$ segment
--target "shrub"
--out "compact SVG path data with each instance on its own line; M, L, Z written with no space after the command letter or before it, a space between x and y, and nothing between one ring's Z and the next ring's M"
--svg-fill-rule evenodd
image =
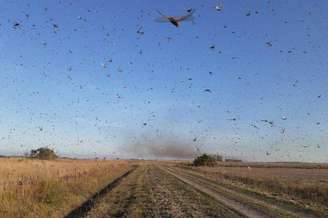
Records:
M54 151L52 149L44 147L40 147L42 148L39 148L35 150L31 150L30 157L38 159L47 160L56 159L58 157Z
M215 166L216 164L216 159L214 157L207 154L202 154L204 155L198 156L198 157L194 159L193 164L195 166Z

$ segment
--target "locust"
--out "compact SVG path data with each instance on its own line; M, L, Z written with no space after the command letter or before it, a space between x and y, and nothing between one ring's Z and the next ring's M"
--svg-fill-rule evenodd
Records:
M169 22L174 25L174 26L179 27L181 22L183 21L192 20L193 18L193 14L195 11L194 9L191 9L187 10L187 12L188 13L182 16L168 16L164 14L158 10L157 11L161 16L160 18L156 19L156 21L161 22Z

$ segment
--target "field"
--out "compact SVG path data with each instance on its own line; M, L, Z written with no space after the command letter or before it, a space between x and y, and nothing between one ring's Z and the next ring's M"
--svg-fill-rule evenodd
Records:
M78 160L62 160L46 161L12 158L1 158L0 163L0 217L148 217L328 217L328 207L325 203L328 199L328 165L317 165L297 163L292 164L282 163L226 163L213 167L193 167L186 162L164 161Z
M81 160L61 160L47 161L11 158L0 158L0 217L64 217L68 212L82 203L94 193L100 189L110 181L120 175L132 166L125 161Z

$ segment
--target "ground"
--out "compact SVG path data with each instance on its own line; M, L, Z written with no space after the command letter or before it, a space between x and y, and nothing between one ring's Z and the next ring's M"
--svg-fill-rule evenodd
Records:
M107 161L103 160L83 161L62 160L58 161L35 162L28 160L5 160L17 165L16 174L11 175L12 179L2 177L2 189L0 196L3 201L0 202L0 217L135 217L328 217L328 208L325 203L327 196L328 169L326 165L287 165L249 163L225 165L219 165L215 167L191 167L187 162L141 161ZM25 173L25 178L29 178L33 181L31 175L32 167L28 173L20 171L19 167L38 164L53 171L48 175L44 175L41 183L34 178L35 190L42 190L46 183L47 190L38 195L26 188L24 193L21 189L28 186L27 180L22 180L23 184L13 182ZM29 204L23 201L19 201L24 196L34 201ZM0 166L0 174L4 175L6 169ZM65 173L61 172L62 168L70 166L72 170L66 169ZM10 203L18 208L13 209L4 202ZM71 175L77 176L72 180ZM58 186L54 181L60 182ZM55 194L51 190L55 188ZM25 161L24 165L20 164Z

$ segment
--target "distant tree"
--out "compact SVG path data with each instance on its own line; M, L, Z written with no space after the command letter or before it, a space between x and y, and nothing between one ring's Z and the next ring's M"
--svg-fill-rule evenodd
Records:
M222 156L217 154L218 155L212 155L212 157L216 159L216 161L222 162L223 161L223 157Z
M50 160L58 158L58 156L56 154L52 149L44 147L43 147L36 149L32 149L30 153L30 157L33 158L45 160Z
M242 160L238 159L228 158L224 161L229 162L242 162Z
M216 164L216 158L210 155L206 154L201 154L203 155L199 156L198 157L194 159L193 164L195 166L215 166Z

